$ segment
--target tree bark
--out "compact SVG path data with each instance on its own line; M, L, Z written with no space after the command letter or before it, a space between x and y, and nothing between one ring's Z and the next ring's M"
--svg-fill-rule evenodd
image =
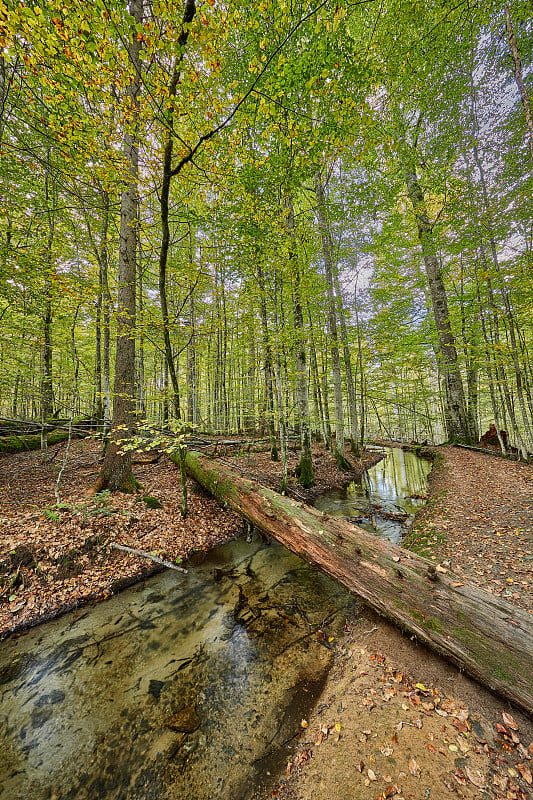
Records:
M119 246L117 335L115 363L115 374L112 427L99 478L91 491L96 492L105 488L132 493L138 486L132 472L131 451L122 451L122 444L133 436L135 421L135 366L136 270L138 206L138 139L137 120L141 78L140 44L135 26L133 26L128 50L133 72L132 79L126 91L131 117L125 121L124 142L124 154L127 170L121 195ZM143 0L130 0L129 11L136 24L141 24L143 17Z
M450 417L451 437L470 443L473 437L469 428L464 391L453 334L450 321L447 296L435 247L432 227L427 212L424 195L416 174L414 166L408 164L404 161L404 171L408 194L412 204L427 277L430 291L434 318L438 337L441 368L445 378L446 390Z
M301 446L301 456L298 471L300 484L306 488L312 487L314 480L311 446L309 404L307 374L307 362L300 279L300 266L298 261L294 211L292 197L288 195L286 203L288 218L288 230L291 243L289 256L292 269L293 289L293 314L296 339L294 348L296 373L296 393Z
M529 146L532 162L533 160L533 117L530 98L526 87L524 83L522 71L522 64L516 40L512 23L508 3L504 8L506 29L510 45L513 61L513 70L516 84L519 90L522 103L524 107L526 120L529 136Z
M533 621L528 613L483 590L463 583L449 573L437 571L433 563L391 543L388 539L368 533L341 519L335 519L242 477L218 463L189 451L186 462L188 473L222 503L243 515L251 524L268 534L364 599L380 613L458 666L480 682L528 712L533 712L533 682L530 665L533 648Z
M196 326L194 292L195 288L193 279L194 257L194 253L193 236L190 219L187 220L188 231L189 282L188 291L188 324L189 328L188 333L187 358L187 382L188 386L187 401L187 421L192 425L196 425L198 420L198 401L197 378L196 345Z
M337 265L333 264L333 271L334 283L337 302L337 308L343 351L350 416L351 438L351 451L358 457L360 456L359 437L359 429L357 405L356 383L354 378L347 330L345 309L342 294Z
M351 466L345 457L344 418L341 372L337 325L337 320L330 235L325 212L325 198L320 172L315 177L315 189L317 200L317 211L318 225L321 236L323 255L325 266L328 308L328 329L330 340L330 346L332 362L332 371L334 391L335 419L335 445L334 454L340 469L350 469Z
M278 461L279 457L276 438L276 434L274 418L274 373L272 353L268 323L266 289L260 254L258 252L256 266L259 289L259 294L263 352L263 359L266 387L266 392L267 418L270 441L270 452L272 461Z
M177 419L181 420L180 398L178 378L174 360L173 351L170 335L170 323L166 287L166 276L170 243L169 204L171 183L174 176L173 167L174 127L174 106L180 75L180 68L189 34L189 26L193 19L196 11L195 0L186 0L182 21L182 27L178 42L179 54L173 67L168 92L170 106L166 118L166 137L163 158L163 171L160 201L160 217L162 229L162 237L159 255L159 292L163 326L164 345L168 371L173 389L174 412Z

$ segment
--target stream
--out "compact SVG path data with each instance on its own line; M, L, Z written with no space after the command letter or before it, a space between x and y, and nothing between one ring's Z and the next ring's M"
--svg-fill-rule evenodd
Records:
M340 516L353 522L365 530L386 536L396 544L401 544L404 531L410 524L417 510L425 504L427 496L427 478L432 466L430 461L398 447L385 447L377 450L384 453L384 458L364 473L360 482L352 482L344 489L331 490L318 497L314 504L317 509L332 516Z
M85 607L0 644L0 800L211 800L248 800L258 791L268 791L291 751L303 719L321 692L332 661L335 642L346 624L357 612L357 599L277 543L266 545L255 536L251 543L242 539L222 546L188 564L187 576L170 570L92 607ZM351 484L344 493L329 493L316 501L317 508L351 518L369 515L368 498L383 509L415 509L422 501L406 494L425 495L428 465L414 455L395 449L369 471L366 486ZM372 511L369 524L377 524L380 515ZM385 528L394 521L383 518Z

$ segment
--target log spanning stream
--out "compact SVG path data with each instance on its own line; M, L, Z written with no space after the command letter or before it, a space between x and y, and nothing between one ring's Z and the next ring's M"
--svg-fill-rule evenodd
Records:
M97 606L69 614L0 645L0 800L97 800L152 800L244 800L266 786L285 759L302 720L320 691L332 661L332 648L347 619L357 612L357 600L340 585L315 570L280 545L240 540L215 549L185 575L168 571ZM399 494L425 494L417 457L398 458L395 451L370 471L372 502L399 504ZM377 486L384 487L384 469L395 487L392 496L376 496ZM355 516L342 500L335 513L330 495L328 513ZM357 492L352 484L347 494L351 498Z

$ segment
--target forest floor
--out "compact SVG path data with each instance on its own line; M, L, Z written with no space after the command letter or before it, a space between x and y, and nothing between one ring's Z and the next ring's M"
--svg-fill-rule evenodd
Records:
M335 800L339 798L428 800L447 797L523 800L530 797L533 766L533 722L365 608L336 645L334 663L314 710L303 722L284 776L273 776L268 796L286 800ZM52 449L53 461L42 465L38 452L0 456L0 638L88 602L96 602L159 569L154 563L109 548L111 541L154 553L168 560L186 559L197 550L206 550L241 533L242 521L236 514L224 510L189 480L189 513L184 521L180 514L181 494L178 469L163 457L156 463L136 464L134 470L146 494L159 500L163 508L150 508L138 497L105 494L89 499L86 493L98 474L98 444L88 440L74 443L60 486L61 508L56 508L55 485L65 445ZM440 448L430 477L429 500L407 535L410 545L463 578L532 611L533 467L458 448ZM316 488L308 493L297 486L294 471L298 456L291 452L291 489L301 500L354 478L339 472L331 456L315 446ZM223 456L227 464L276 489L279 481L279 464L272 463L267 452ZM377 455L368 452L364 464L374 463Z
M531 797L533 762L533 721L395 628L368 609L363 609L336 647L334 663L322 693L308 719L304 720L285 775L266 796L285 800L337 800L341 797L352 800L423 800L459 797L471 799L524 800ZM429 499L406 538L416 550L446 566L456 575L533 612L533 468L490 455L452 447L439 448L429 483Z
M73 442L61 479L58 505L55 490L58 475L65 453L65 443L50 449L51 461L43 464L37 451L0 456L0 639L87 603L101 600L161 570L153 561L112 549L110 542L151 553L164 560L181 563L198 551L206 551L243 533L242 517L221 508L196 482L188 480L188 513L184 520L180 512L182 498L179 469L164 456L155 463L147 463L149 456L139 455L134 467L135 476L142 483L144 496L160 501L162 508L151 508L138 496L104 493L89 498L86 493L98 475L100 444L89 439ZM331 454L314 444L315 486L309 493L298 486L294 472L299 458L294 451L289 454L289 491L303 501L326 489L347 483L376 461L376 453L365 453L362 463L354 463L354 474L340 473ZM269 453L231 454L231 449L224 458L233 467L275 489L279 487L280 465L270 461Z

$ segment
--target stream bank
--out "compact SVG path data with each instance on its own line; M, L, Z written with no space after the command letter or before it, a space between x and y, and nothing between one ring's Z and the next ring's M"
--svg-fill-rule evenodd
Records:
M337 800L341 796L369 800L458 797L471 799L524 800L531 797L533 762L533 722L415 641L402 634L370 610L364 608L353 627L337 645L334 666L331 672L283 775L279 776L275 796L280 800ZM531 609L533 546L533 467L451 447L433 448L438 456L429 478L429 502L419 511L407 538L423 554L440 562L450 560L452 571L522 607Z
M91 499L86 498L87 489L95 482L99 467L100 443L88 439L72 443L60 490L61 508L56 508L55 485L63 453L61 449L51 451L51 461L43 465L37 451L0 456L0 639L62 614L102 600L162 570L152 562L108 548L110 541L150 552L170 561L183 560L242 535L243 523L239 516L222 508L193 481L188 481L188 513L185 521L181 516L181 493L179 471L166 457L154 463L135 463L134 471L146 494L159 501L161 508L150 508L137 496L103 493ZM331 454L313 442L316 485L309 493L298 486L295 472L299 455L296 450L289 453L289 490L305 500L331 487L344 485L377 460L374 453L364 453L360 461L353 461L354 471L349 476L339 470ZM228 455L224 460L254 479L277 488L280 478L280 463L270 462L269 452Z
M358 602L341 587L275 543L267 547L258 537L256 541L237 540L210 551L185 575L169 571L77 615L68 614L0 646L0 800L48 800L53 797L63 800L169 800L180 797L189 800L245 800L283 764L300 722L321 689L333 658L333 643L356 613Z

